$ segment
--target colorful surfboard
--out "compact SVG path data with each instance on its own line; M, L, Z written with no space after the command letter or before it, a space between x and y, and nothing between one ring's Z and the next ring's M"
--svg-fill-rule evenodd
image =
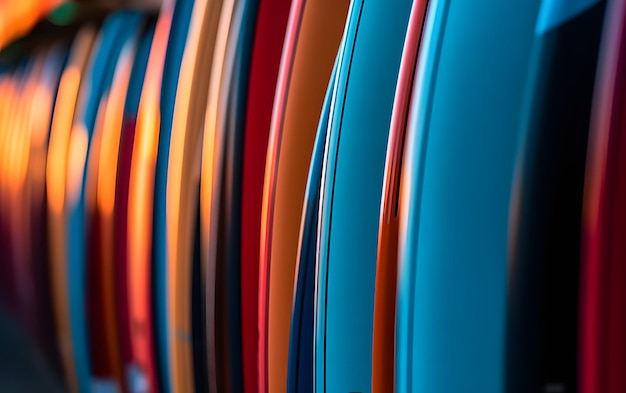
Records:
M259 350L259 392L286 391L288 367L289 338L300 220L306 187L306 181L317 128L327 86L339 45L348 7L348 0L298 1L292 3L275 96L267 155L262 210L259 279Z
M257 24L254 36L253 50L250 68L250 77L247 95L247 102L242 171L240 255L241 261L241 311L243 386L245 393L258 393L258 299L259 277L259 255L264 174L272 110L282 51L291 3L291 0L262 0L259 5Z
M214 88L213 81L219 81L222 71L229 29L235 1L196 1L193 9L185 51L182 61L173 118L173 130L171 138L167 170L166 211L167 241L167 262L168 314L170 330L169 342L172 380L176 390L187 391L194 387L194 376L205 371L194 369L193 356L194 351L210 351L212 348L203 348L201 343L194 343L192 335L192 282L193 254L198 208L201 159L202 135L209 89ZM201 269L202 276L207 277L208 271ZM209 377L212 371L209 357ZM207 315L211 312L205 308Z
M87 25L78 32L74 42L59 85L51 126L46 169L48 216L48 239L50 247L50 275L59 349L67 385L71 392L75 393L79 392L78 372L76 365L77 358L74 352L73 333L74 327L70 316L70 306L69 275L67 265L67 249L65 243L66 223L64 207L65 203L65 186L67 170L67 158L70 140L70 135L78 94L90 53L94 44L96 30L91 26Z
M97 344L92 346L93 374L115 380L118 389L124 389L125 383L119 325L119 318L124 310L119 306L128 303L128 298L118 299L115 259L113 218L115 206L115 191L121 133L124 117L124 107L138 44L146 22L142 20L138 23L128 25L129 34L119 38L120 52L115 64L110 86L105 90L101 100L93 133L90 152L86 167L85 204L86 210L88 254L89 265L87 270L91 300L89 306L103 314L103 319L96 318L97 327L91 327L90 334L94 334Z
M112 251L114 256L115 292L118 313L117 318L125 390L131 393L146 390L157 393L159 388L153 342L150 332L153 327L150 318L145 324L138 318L133 318L130 301L137 292L133 291L127 247L128 196L130 176L130 168L138 108L155 28L154 23L149 21L140 38L130 76L124 107L119 141L117 162L115 166L115 186L110 186L113 190L113 208L109 219L114 231L112 235ZM137 346L144 350L145 356L137 355ZM149 298L143 309L151 309L151 303ZM146 280L150 280L149 274Z
M522 114L521 125L524 141L520 155L511 213L511 240L509 264L506 377L506 392L551 391L578 391L579 311L582 206L587 147L593 94L596 84L599 47L605 18L606 1L573 0L567 1L544 0L536 24L533 60L528 85L526 105Z
M208 348L209 390L243 392L241 306L240 223L241 179L246 106L253 36L257 20L258 0L236 1L231 20L220 79L211 79L204 128L200 193L202 271L206 272L204 290L201 294L206 302L207 313L205 322L206 336ZM211 68L215 73L220 68Z
M153 280L153 275L161 266L157 260L153 265L152 248L153 188L157 151L160 135L160 102L162 95L161 89L164 73L168 38L172 32L173 16L175 9L175 1L171 0L162 3L158 19L156 23L137 112L130 155L127 204L128 208L126 221L121 224L126 226L125 254L129 262L126 272L128 278L130 316L133 363L129 371L140 379L145 376L149 385L164 392L170 392L172 388L170 370L171 362L168 353L168 339L169 331L164 326L167 315L166 287L158 285L163 281Z
M539 2L507 3L489 0L464 4L447 1L430 2L415 84L412 113L409 122L407 155L403 169L400 204L400 237L396 357L396 388L400 392L430 390L449 392L468 390L491 392L502 392L504 379L504 354L508 211L518 137L518 121L532 45L534 23Z
M322 109L310 165L302 214L293 300L293 307L290 330L289 355L288 361L287 392L313 392L313 363L315 304L315 287L319 208L323 162L333 93L336 89L338 58L334 66L328 85L326 95ZM343 51L343 40L338 52Z
M372 390L372 338L378 227L386 150L395 90L412 1L400 1L391 5L384 1L365 2L357 0L352 3L344 35L345 45L340 56L336 94L332 109L322 187L320 215L319 262L315 356L315 392L339 391L360 392Z
M99 356L89 357L89 349L94 350L100 343L102 339L97 332L104 325L105 311L94 307L90 301L95 300L88 291L93 288L88 279L89 264L87 262L87 227L85 206L87 166L98 111L102 97L108 89L112 79L116 62L126 37L134 33L142 19L139 13L121 11L110 16L104 23L99 40L92 54L80 91L70 136L67 159L66 195L64 208L67 219L65 237L67 256L70 314L72 321L72 334L79 384L82 391L100 386L111 386L122 381L114 381L99 375L98 364ZM92 371L90 362L97 366Z
M391 119L385 164L383 190L380 211L374 306L374 323L372 335L372 391L382 393L392 390L395 383L395 330L398 236L399 219L398 214L400 183L404 151L404 146L418 55L428 1L418 0L413 3L402 54Z
M582 251L579 331L580 343L578 369L579 391L584 393L601 392L614 393L626 390L626 380L620 370L626 359L626 345L622 333L626 327L624 280L625 272L626 251L622 241L626 219L624 206L625 190L624 176L626 144L626 64L626 3L618 1L608 2L606 25L602 37L597 81L594 94L586 164L584 204L582 227L583 241Z
M242 26L244 1L236 0L230 3L223 3L216 39L216 43L209 83L207 102L201 139L202 143L200 156L199 197L196 201L198 207L193 213L193 260L194 264L192 283L193 287L198 289L192 296L192 325L194 348L194 363L197 389L201 391L240 391L242 386L232 385L231 372L234 365L233 355L241 355L231 353L231 343L236 342L240 327L231 325L231 312L238 313L239 303L234 310L229 309L228 289L231 285L228 281L228 264L218 262L217 229L219 214L215 207L220 200L222 162L224 154L223 147L230 88L234 71L238 37Z
M161 114L157 153L154 159L154 177L153 222L151 238L152 242L152 257L153 265L152 269L153 287L152 293L153 309L153 318L157 343L157 356L159 363L159 376L163 392L167 393L171 391L171 383L169 367L168 330L167 323L168 319L167 282L166 265L167 248L166 234L167 230L166 221L166 189L169 153L174 110L180 69L187 38L194 1L190 0L177 0L174 7L165 56L161 84L160 110Z

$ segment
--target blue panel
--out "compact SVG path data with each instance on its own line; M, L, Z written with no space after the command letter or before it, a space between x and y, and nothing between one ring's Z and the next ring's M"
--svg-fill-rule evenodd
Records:
M320 291L319 298L325 305L325 319L318 322L318 347L315 354L323 355L322 362L316 360L316 392L371 392L373 315L378 233L386 149L394 96L400 62L412 1L356 0L351 3L350 17L346 33L346 45L339 72L338 87L331 120L327 165L325 171L320 248L320 265L327 264L325 274L318 279L326 281L325 291ZM323 333L325 353L319 347ZM321 377L317 375L319 367L323 367Z
M496 393L503 390L507 246L509 202L518 137L518 123L530 56L539 1L476 0L471 2L440 0L430 4L427 19L426 39L418 65L418 77L413 99L414 113L409 125L408 152L404 166L407 203L401 214L401 241L398 284L397 348L398 366L396 375L398 392L473 392Z
M420 221L409 218L419 215L424 167L424 160L428 135L428 129L423 126L429 121L436 78L429 77L436 74L440 57L441 47L447 19L449 6L449 0L435 0L430 2L423 30L423 42L420 48L414 86L412 116L409 120L405 143L406 158L402 169L404 177L409 180L408 188L410 193L409 197L417 202L409 205L408 211L404 213L410 217L402 217L399 235L397 295L396 324L396 392L413 392L413 348L414 310L416 286L416 267L415 258L411 253L415 251L416 239ZM423 113L423 116L415 117L415 113ZM421 128L421 132L415 132Z
M168 343L168 325L166 261L167 252L166 229L166 183L168 167L168 160L176 94L181 64L186 42L194 0L177 0L175 7L167 48L164 66L160 100L161 120L159 135L157 160L155 172L153 213L153 236L152 240L153 266L153 292L155 327L155 334L157 342L157 353L159 364L159 374L162 393L170 393L172 389L169 363L170 359Z

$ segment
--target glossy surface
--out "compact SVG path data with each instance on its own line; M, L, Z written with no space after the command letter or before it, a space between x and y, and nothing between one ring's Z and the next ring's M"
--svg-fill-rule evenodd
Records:
M259 392L285 391L287 380L289 337L300 219L306 186L306 178L317 127L327 85L339 45L348 7L348 0L324 0L320 1L293 1L284 47L273 110L266 166L261 227L261 239L259 283Z
M172 132L168 162L167 186L166 197L168 306L169 332L169 349L173 391L185 392L194 389L194 376L192 328L192 263L200 177L202 132L209 91L213 79L220 76L224 59L229 29L235 1L208 0L195 2L193 9L185 51L181 66L172 126L177 132Z
M518 138L518 123L531 52L534 28L539 5L538 1L512 2L483 0L470 3L447 1L430 1L423 43L421 48L407 138L400 198L400 234L396 358L396 388L398 392L427 391L450 392L465 391L502 392L504 380L504 357L508 212Z
M108 386L118 386L121 382L118 378L112 379L114 371L110 369L109 354L106 348L99 346L100 340L99 334L106 334L106 311L101 309L104 293L97 291L90 279L90 270L93 266L88 261L86 201L88 165L91 151L98 151L98 140L93 144L94 130L102 124L97 121L98 113L103 97L109 89L117 59L122 48L119 44L136 28L140 21L140 14L115 13L104 22L98 41L91 54L79 92L72 127L70 132L67 161L66 195L64 208L67 221L65 236L69 285L70 315L72 322L72 332L80 390L91 389L101 385ZM129 30L124 30L124 23L129 23Z
M94 288L90 285L87 249L87 222L85 201L87 189L86 180L94 130L97 125L97 115L101 100L111 82L115 65L125 37L131 34L140 20L140 14L120 12L112 15L105 21L89 61L79 93L69 140L67 160L66 195L64 208L67 219L67 224L64 241L66 243L70 314L72 323L72 334L80 391L90 389L101 384L109 386L120 382L109 380L110 375L101 368L102 354L107 350L99 346L102 339L100 329L109 315L99 308L92 308L98 303L100 294L91 292ZM129 24L129 31L123 28L125 23ZM90 355L95 350L95 356Z
M240 392L244 390L242 356L242 342L241 233L241 210L244 137L246 121L247 101L254 34L257 21L259 4L258 0L247 0L237 3L229 36L229 46L222 76L219 98L212 96L210 92L204 136L203 169L201 182L202 256L208 267L207 295L213 294L216 309L214 337L209 337L209 343L215 339L216 357L212 360L217 366L217 390Z
M256 393L258 389L258 322L259 256L263 187L265 165L272 111L282 51L291 4L291 0L260 0L250 68L250 77L247 98L246 120L243 152L241 200L241 305L243 381L245 393Z
M626 187L623 179L626 166L626 119L624 115L626 106L626 2L614 1L607 4L607 17L603 34L598 67L598 77L594 94L586 164L582 230L581 281L580 298L578 379L581 393L620 392L626 390L626 378L621 370L626 361L626 342L622 333L626 327L626 295L624 288L626 249L622 241L626 228L624 202Z
M381 393L393 388L395 381L395 331L398 236L399 222L398 212L400 184L406 132L418 54L428 1L421 0L413 2L404 44L392 112L387 148L379 225L374 308L374 318L372 352L372 391Z
M129 318L132 348L130 348L132 361L131 369L127 369L128 378L144 379L149 386L156 386L159 379L159 391L170 392L172 388L170 384L170 358L158 357L167 347L167 340L161 339L156 346L155 333L156 329L153 316L153 307L162 312L168 304L158 302L159 297L166 289L156 284L153 292L151 243L152 237L152 213L154 172L159 134L160 118L159 106L166 50L172 22L173 1L164 1L156 23L137 111L136 119L129 137L132 141L132 146L128 146L129 162L126 221L121 223L126 226L126 235L121 251L128 262L125 266L129 298ZM169 329L160 330L160 334L169 334Z
M582 13L586 11L591 7L602 0L552 0L543 2L539 12L536 28L536 34L542 34L564 23Z
M53 292L54 311L58 335L58 344L67 385L71 392L77 393L79 389L72 336L72 324L70 319L68 273L66 263L67 254L64 236L66 225L64 213L65 193L66 161L69 144L69 137L83 71L86 66L89 54L95 38L95 31L92 27L88 26L79 31L73 43L69 58L62 75L57 94L57 104L55 105L51 127L46 168L48 211L48 232L50 248L51 285Z
M378 228L386 149L396 84L412 1L401 1L390 4L384 1L353 1L345 33L345 45L339 65L336 99L333 103L326 157L321 206L319 250L318 302L316 339L315 390L319 392L352 391L370 391L372 382L372 335Z
M91 347L91 355L94 359L93 374L99 377L114 378L120 389L125 385L118 325L120 313L119 305L128 302L127 298L119 302L116 296L116 282L114 248L113 212L115 205L115 189L120 140L122 128L124 106L137 46L143 27L143 22L129 26L130 34L119 38L121 50L116 62L109 88L105 90L98 112L96 126L93 133L91 151L87 163L85 206L87 210L87 236L89 265L87 269L89 287L88 292L92 298L89 304L90 309L99 311L103 317L95 319L95 324L91 326L90 333L94 335Z
M124 104L116 167L115 186L110 186L114 190L114 206L109 224L114 228L112 235L113 245L115 277L115 290L118 309L118 327L120 338L122 363L125 387L130 393L143 386L149 387L151 392L158 392L158 382L156 376L154 353L149 349L153 342L147 347L141 343L146 341L145 336L149 339L153 321L147 320L148 324L142 323L140 319L133 316L131 303L137 294L130 276L131 270L127 253L128 200L132 152L135 133L135 128L140 97L155 29L154 24L149 22L146 30L142 33L131 72L126 99ZM138 347L147 349L148 354L142 358L137 353ZM151 307L149 300L145 307ZM144 334L138 334L138 330Z
M336 87L338 62L337 58L330 78L323 106L311 159L302 215L294 291L293 307L290 330L289 357L287 383L287 392L313 392L314 365L315 291L319 209L323 163L329 120L331 113L331 103ZM338 52L342 51L343 42Z
M579 301L580 275L582 206L587 144L600 41L603 28L606 2L600 2L574 18L545 33L536 36L527 93L527 103L522 113L521 127L523 134L523 142L512 204L507 327L506 392L525 392L533 390L579 391L578 380Z
M162 391L167 392L171 391L169 364L169 358L168 340L169 330L167 326L168 317L167 284L166 198L166 189L168 165L173 119L180 69L186 43L194 2L193 0L176 0L171 23L165 56L161 84L160 108L161 112L158 145L155 161L152 241L153 275L153 288L152 293L155 328L155 333L158 343L156 352L159 364L159 375ZM162 16L167 18L166 10L162 8Z

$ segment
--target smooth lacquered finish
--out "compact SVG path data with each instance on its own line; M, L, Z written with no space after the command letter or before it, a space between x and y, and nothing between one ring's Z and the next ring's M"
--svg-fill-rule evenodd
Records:
M626 296L624 279L626 272L626 249L622 240L626 231L626 211L624 202L626 195L625 171L626 165L626 52L626 3L618 1L608 2L598 66L598 75L594 94L586 164L582 230L581 280L580 299L578 370L579 391L585 393L605 392L610 393L623 392L626 388L626 377L622 371L626 360L626 343L623 333L626 328Z
M339 59L338 55L330 78L320 118L310 166L304 203L302 214L293 301L293 307L290 330L289 357L287 383L287 392L291 393L300 392L312 392L314 376L315 312L315 291L317 268L316 264L321 186L325 148L328 135L328 127L331 114L331 104L336 88ZM344 41L338 52L341 53Z
M527 89L527 96L521 119L522 143L512 198L508 280L506 371L506 391L511 393L544 390L579 391L579 361L580 275L582 214L588 134L591 120L592 102L597 77L599 48L605 19L606 1L600 1L591 7L572 14L550 29L536 33ZM541 8L550 7L553 0L544 0Z
M236 1L228 30L227 44L221 64L216 62L211 80L203 133L202 170L200 183L201 253L204 290L201 294L206 306L205 328L207 341L210 391L242 392L243 385L241 329L240 245L239 241L241 169L246 106L243 99L247 91L254 29L256 24L258 5L258 0Z
M319 119L327 85L339 45L348 7L348 0L333 0L311 1L297 0L292 3L276 90L267 155L262 208L259 280L259 392L285 391L287 382L289 337L300 221L306 186L307 174Z
M229 29L235 1L208 0L195 2L192 13L185 51L181 66L173 118L170 146L168 162L166 201L167 255L167 290L169 338L169 352L173 392L184 392L194 389L194 374L204 370L194 370L192 327L192 277L194 241L199 192L203 124L207 107L208 92L216 75L220 76L225 54Z
M403 160L399 208L400 230L396 332L396 392L428 391L451 392L466 391L501 392L504 384L504 345L506 326L506 281L509 205L519 133L518 126L538 9L540 1L508 2L485 0L468 3L438 0L429 3L417 68Z
M379 226L374 307L374 318L372 352L372 391L384 393L393 388L395 381L395 331L398 236L399 222L398 213L400 182L406 132L419 49L428 1L418 0L413 3L404 44L395 94L387 147Z
M370 391L372 384L372 339L378 229L387 143L393 105L394 95L412 2L401 1L390 4L384 1L353 1L344 33L345 41L338 70L336 95L333 103L323 177L320 216L319 263L315 357L315 392L350 391Z
M246 120L243 152L241 200L241 232L240 236L241 248L241 320L243 356L242 360L244 392L249 393L256 393L258 389L258 322L259 256L263 187L265 165L272 111L282 51L291 4L291 0L260 0L250 68L250 77L247 98Z

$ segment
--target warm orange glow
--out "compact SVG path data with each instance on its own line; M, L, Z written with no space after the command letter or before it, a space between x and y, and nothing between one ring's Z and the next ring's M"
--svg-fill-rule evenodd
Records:
M32 99L32 108L30 114L30 120L32 124L32 130L31 141L32 145L37 147L38 149L44 147L47 141L49 121L52 110L53 98L54 92L50 90L50 86L40 84L36 87L36 91Z
M152 222L153 190L160 122L159 105L162 74L171 22L171 12L163 8L157 24L150 54L137 117L135 140L133 147L130 178L128 209L128 256L130 261L145 262L149 260L151 252ZM142 300L133 296L139 303L135 304L132 312L138 312L143 305L139 304ZM131 272L131 277L144 273ZM145 268L145 265L138 265L137 269Z
M68 303L68 291L65 237L65 222L64 211L67 158L69 141L78 94L81 82L81 75L89 57L96 35L95 28L88 26L79 30L72 46L71 53L60 80L51 122L46 171L48 206L48 231L50 250L50 273L54 311L60 353L66 382L70 391L75 393L79 391L78 380L76 372L72 340L72 333Z
M78 201L82 187L89 141L88 132L83 124L78 124L72 128L68 150L67 163L66 201L69 206L74 206Z
M7 167L8 171L7 175L7 184L10 195L16 192L18 182L21 177L20 169L23 165L20 159L20 149L24 135L23 123L24 113L24 101L22 95L18 93L15 96L15 108L13 113L12 124L9 131L10 137L9 135L10 141L8 145L7 158ZM20 84L22 88L23 86L23 81Z
M65 198L65 185L68 149L68 143L78 91L80 84L81 74L79 69L72 67L68 67L64 72L60 82L57 101L53 116L49 146L46 172L46 176L48 181L47 194L50 209L53 213L58 215L62 214Z
M86 175L84 176L85 190L85 207L88 214L92 215L96 213L97 193L99 166L103 133L106 116L106 105L109 100L109 93L105 92L102 96L98 105L98 110L96 114L96 119L90 140L88 141L89 147L89 156L85 165Z
M13 118L15 115L17 101L15 95L15 76L8 78L6 88L4 93L6 101L6 110L4 118L4 137L2 149L3 149L0 155L2 170L0 178L0 183L3 187L3 191L6 192L6 188L10 171L9 164L7 159L10 149L10 145L12 142L13 132L11 132L13 125Z
M210 236L215 234L215 230L211 231L211 228L216 224L211 222L217 218L217 212L213 210L218 207L214 206L215 179L217 170L215 163L215 151L216 125L206 122L204 130L204 138L202 154L201 184L200 191L201 205L200 212L201 216L202 234L202 239L209 239ZM203 259L212 258L215 253L215 247L211 247L212 241L209 241L209 247L202 247L202 255Z
M4 179L6 175L6 166L4 162L5 150L9 133L9 116L10 103L9 90L11 82L9 76L0 79L0 205L4 195Z
M63 2L63 0L2 0L0 3L0 49L11 40L15 39L24 34L43 16L55 6Z
M223 11L218 28L215 49L217 56L213 56L213 63L211 69L211 75L205 118L203 134L203 146L201 154L201 180L200 189L201 207L200 211L202 232L203 239L208 239L211 234L212 221L216 220L214 208L214 196L216 184L216 174L220 173L219 154L216 162L215 149L221 149L222 143L222 135L217 130L222 126L223 104L219 99L225 96L222 83L226 64L234 54L228 54L227 49L227 40L232 23L223 23L231 20L234 7L233 2L225 1L223 5ZM214 253L214 247L202 247L203 258L208 258L210 253Z
M167 269L168 285L171 289L168 304L170 308L170 322L175 330L175 335L188 335L191 331L191 310L186 306L190 300L191 272L190 266L193 219L196 210L197 192L201 164L202 132L210 79L214 72L214 58L223 58L227 34L219 34L218 30L227 30L230 24L233 5L233 1L219 1L221 8L219 15L210 11L212 1L199 1L194 4L186 47L181 66L175 105L167 178L166 206L168 261ZM169 343L171 357L174 359L171 370L174 385L181 391L193 390L193 363L189 342L173 339ZM225 43L218 44L221 39Z
M152 213L154 178L160 121L159 110L162 77L174 3L168 0L163 3L153 37L137 115L130 167L130 180L128 193L127 242L127 250L128 262L127 267L130 316L133 321L149 321L150 310L149 297L150 278L146 276L150 268L152 229ZM139 331L131 326L133 358L140 363L155 366L151 348L152 343L148 341L149 335L144 331Z
M150 257L152 227L152 213L154 178L158 140L159 114L155 102L154 106L146 107L137 120L137 126L136 130L138 140L133 153L133 165L131 169L131 185L133 191L129 204L129 257L133 260L147 261Z
M108 220L112 219L115 201L116 179L118 159L126 91L128 88L132 66L132 54L131 47L126 47L120 57L118 69L116 71L111 90L110 98L107 103L101 144L97 193L97 202L99 211L103 214L103 219Z
M22 101L18 127L14 132L18 135L16 148L14 152L15 155L14 160L15 167L14 172L14 181L13 188L16 195L20 195L25 184L30 156L30 142L32 127L31 113L33 100L36 92L36 82L30 77L22 93L21 101ZM21 200L22 198L17 199Z
M149 58L137 116L136 131L131 163L128 208L128 247L127 254L130 261L145 262L149 260L151 249L153 188L160 120L159 109L161 82L168 38L171 25L172 10L168 1L169 6L165 4L162 10L156 27ZM144 305L136 304L133 309L133 313ZM131 277L136 273L130 271Z
M2 169L0 180L0 209L5 217L10 215L11 209L11 195L12 157L12 152L15 136L15 120L18 110L18 102L17 86L19 83L18 77L14 75L8 78L5 92L6 105L4 129L4 138L0 155L0 165Z
M30 112L31 133L30 134L30 148L31 150L28 176L30 180L32 196L36 201L43 201L45 187L46 162L48 135L54 102L53 101L54 94L48 81L40 80L36 88L32 101Z

